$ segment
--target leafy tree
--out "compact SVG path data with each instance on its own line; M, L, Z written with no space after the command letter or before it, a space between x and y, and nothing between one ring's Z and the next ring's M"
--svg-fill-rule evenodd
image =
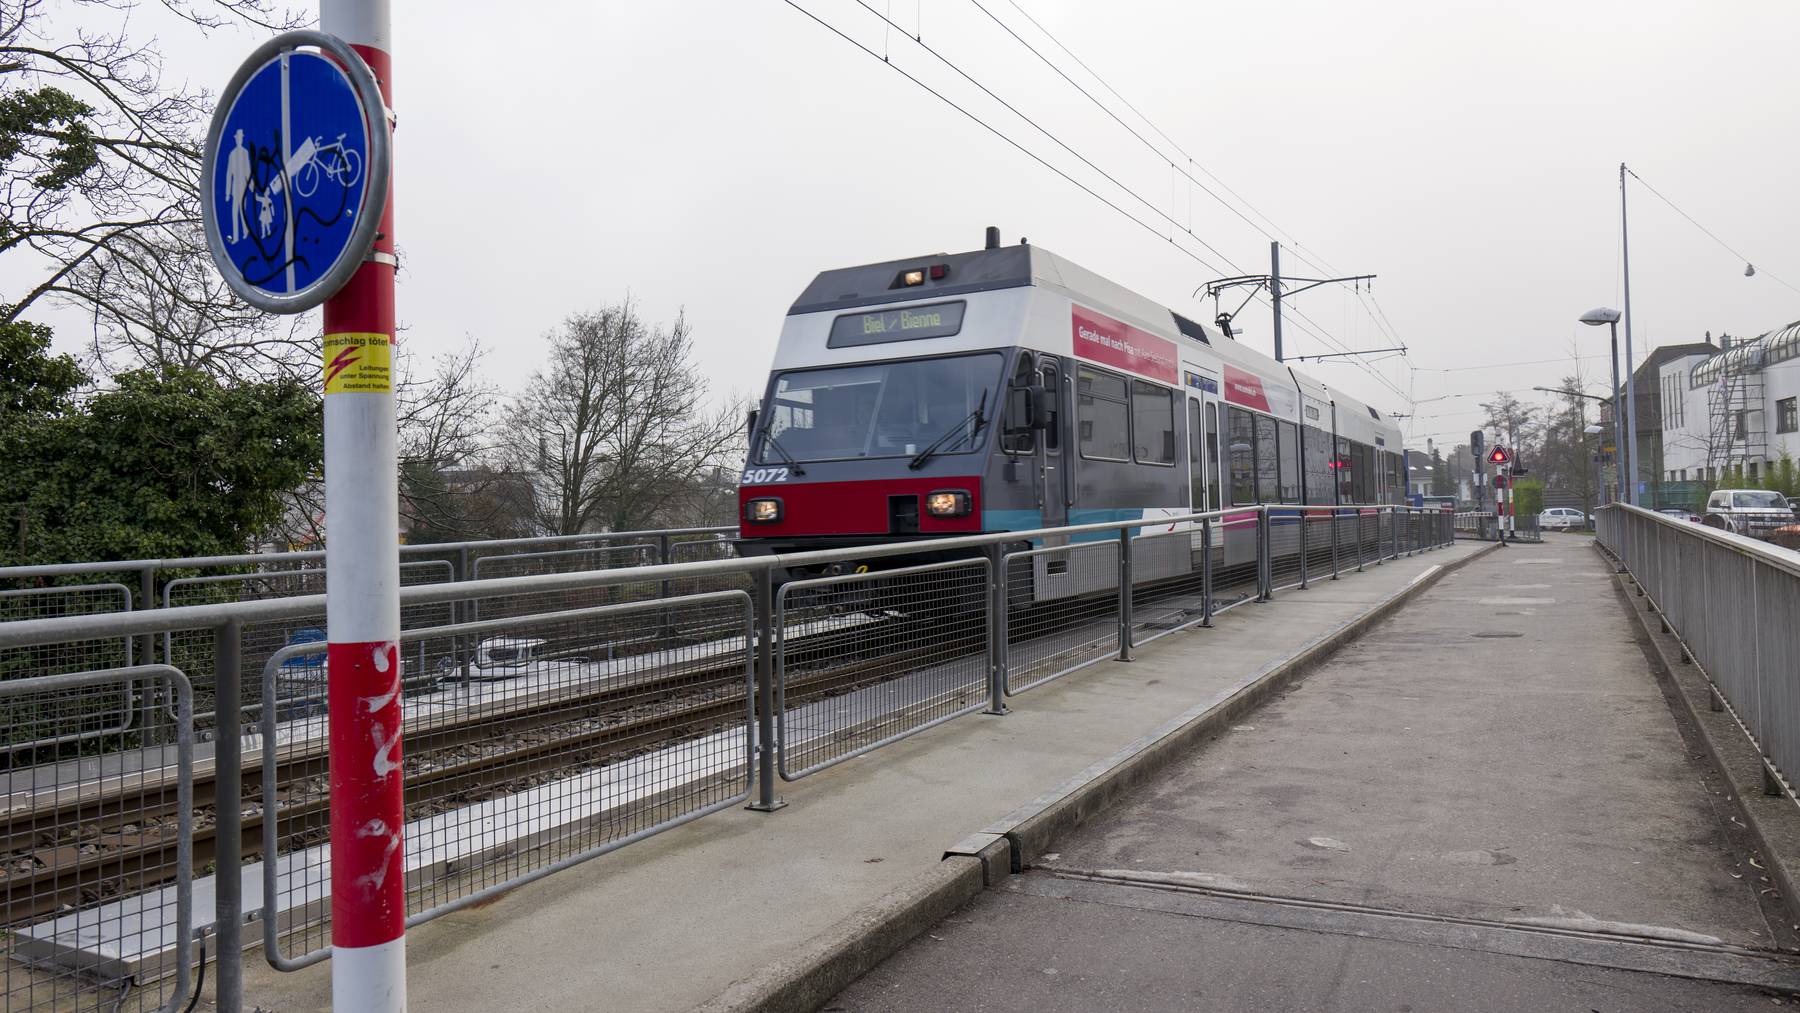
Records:
M22 537L0 550L0 562L25 563L215 554L244 551L281 516L285 493L318 470L323 455L320 399L306 386L291 380L227 384L194 369L137 370L113 377L113 387L79 400L73 396L71 362L46 355L47 330L15 323L0 332L0 345L9 357L5 387L9 404L26 403L30 408L8 412L0 437L0 505L28 522ZM16 346L32 353L12 359Z
M75 392L88 382L88 377L74 359L66 355L53 357L48 354L52 334L48 327L26 322L0 323L0 431L27 418L65 412L73 409Z
M1434 447L1431 452L1430 465L1432 470L1431 481L1431 493L1435 496L1450 496L1455 495L1456 489L1447 463L1443 457L1441 451Z
M1512 510L1518 516L1523 517L1534 516L1541 513L1544 507L1545 483L1537 478L1518 479L1512 486L1511 495Z

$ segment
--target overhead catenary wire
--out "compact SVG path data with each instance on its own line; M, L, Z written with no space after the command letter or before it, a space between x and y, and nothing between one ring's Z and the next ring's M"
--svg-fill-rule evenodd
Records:
M1180 228L1203 247L1240 273L1244 270L1222 252L1192 232L1191 228L1180 223L1154 203L1125 184L998 94L920 38L908 36L913 43L975 87L1118 188L1131 196L1152 212L1161 217L1173 228ZM859 6L884 22L890 30L900 27L886 15L872 7L866 0L854 0ZM891 65L892 61L884 55L883 59ZM1165 237L1173 243L1173 235Z
M1174 230L1179 229L1240 273L1245 273L1224 254L1210 246L1188 227L1176 221L1153 202L1123 184L1050 131L1021 112L946 57L925 44L917 35L894 23L887 16L863 0L857 0L858 5L871 15L881 19L888 30L898 27L908 38L983 92L1124 192L1170 224L1172 230L1168 234L1056 165L995 125L899 65L886 55L867 46L827 20L793 0L784 0L788 5L873 59L879 60L913 84L957 111L983 128L1146 231L1167 242L1183 255L1212 271L1223 273L1217 265L1176 240ZM1341 350L1350 356L1359 357L1363 354L1349 348L1296 307L1292 307L1295 327L1323 343ZM1348 360L1404 401L1408 400L1406 393L1386 377L1369 367L1367 362ZM976 5L1003 27L1008 27L977 1ZM1142 136L1121 121L1123 126L1141 141L1148 143ZM1071 80L1071 84L1098 104L1098 100ZM1021 38L1018 40L1042 59L1042 55ZM1227 203L1201 185L1202 189L1222 203ZM1017 32L1007 31L1017 39ZM1117 115L1107 111L1117 121ZM884 31L884 38L892 37Z
M1027 13L1013 0L1008 0L1010 5L1160 137L1169 143L1180 156L1215 182L1290 242L1296 257L1315 269L1328 274L1340 273L1321 257L1317 261L1306 255L1305 248L1292 234L1275 223L1201 164L1075 53ZM1061 67L1023 37L979 0L969 0L975 7L1160 159L1168 161L1171 168L1265 237L1274 240L1273 235L1188 172L1177 167L1173 159L1073 78ZM1377 318L1377 313L1364 302L1364 310L1393 344L1405 345L1389 321ZM1339 348L1353 355L1358 354L1339 343Z
M1210 270L1221 271L1219 267L1166 236L1153 225L1133 214L1012 138L1002 131L899 66L793 0L783 0L786 4L872 58L878 61L1040 164L1153 235L1167 242L1177 250Z
M1281 226L1194 157L1165 131L1015 0L1007 0L1008 4L1041 34L1065 54L1165 142L1192 167L1202 173L1268 226L1259 226L1190 175L1184 172L1189 180L1267 238L1276 239L1271 230L1285 240L1296 259L1325 274L1343 274L1323 256L1314 253L1291 232ZM1114 114L1059 68L1026 42L976 0L971 1L1048 66L1055 70L1104 111ZM1363 309L1390 342L1403 345L1396 328L1370 292ZM1132 131L1158 157L1168 159L1168 155ZM1363 302L1363 293L1358 289L1358 300Z
M1641 177L1636 171L1626 166L1626 172L1652 194L1656 196L1673 210L1706 235L1722 248L1749 266L1754 266L1753 259L1742 254L1732 247ZM1765 275L1800 295L1800 290L1764 267L1757 267L1756 271Z

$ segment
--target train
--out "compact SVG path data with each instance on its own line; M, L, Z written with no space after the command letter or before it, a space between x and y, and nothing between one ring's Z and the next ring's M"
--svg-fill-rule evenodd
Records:
M1259 504L1331 506L1404 503L1406 465L1397 423L1378 409L1026 240L1002 246L991 228L984 248L821 271L786 313L765 390L749 421L749 450L738 487L738 552L747 556L898 542L916 544L919 552L870 560L871 569L951 558L931 544L946 537L1106 522L1144 521L1143 532L1180 529L1182 515ZM1211 543L1216 565L1233 566L1256 560L1256 517L1248 514L1221 522ZM1080 592L1051 565L1038 565L1037 598ZM839 562L828 569L791 567L776 575L783 582L855 568ZM1276 523L1330 522L1329 512L1292 511ZM1270 550L1296 553L1299 540L1290 530Z

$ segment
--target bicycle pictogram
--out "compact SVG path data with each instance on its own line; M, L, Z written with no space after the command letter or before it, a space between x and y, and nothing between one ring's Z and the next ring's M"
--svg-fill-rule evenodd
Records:
M322 139L308 139L300 154L308 156L300 167L291 173L295 193L302 197L310 197L316 190L322 179L329 178L347 189L354 186L360 177L362 166L361 156L353 149L345 146L345 134L339 133L335 142L322 144Z

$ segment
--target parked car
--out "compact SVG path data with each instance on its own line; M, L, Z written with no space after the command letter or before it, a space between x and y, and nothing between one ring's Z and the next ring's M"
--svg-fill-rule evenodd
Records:
M1777 529L1795 523L1795 511L1779 492L1755 489L1745 490L1722 489L1712 492L1707 502L1702 524L1735 533L1760 538L1769 538Z
M1543 510L1539 515L1539 527L1548 530L1585 530L1590 522L1586 513L1578 509L1566 507L1554 507Z
M1671 508L1660 508L1656 512L1672 517L1690 522L1698 523L1701 519L1699 516L1685 509L1669 507Z

